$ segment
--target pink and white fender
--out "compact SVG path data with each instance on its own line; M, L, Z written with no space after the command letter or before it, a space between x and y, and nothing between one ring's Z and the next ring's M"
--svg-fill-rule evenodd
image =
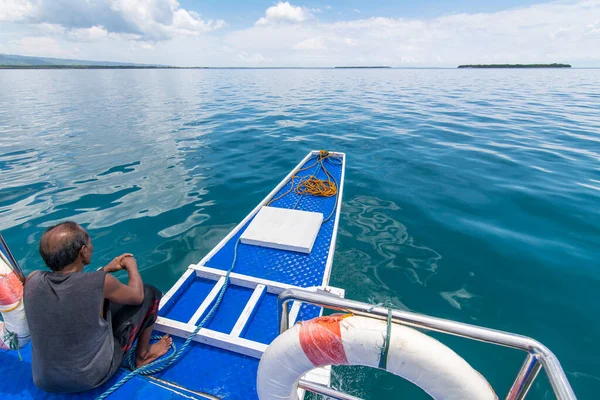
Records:
M27 324L23 302L23 284L17 275L9 266L7 261L0 254L0 312L4 321L0 323L0 349L17 349L22 347L29 343L30 339L29 329Z

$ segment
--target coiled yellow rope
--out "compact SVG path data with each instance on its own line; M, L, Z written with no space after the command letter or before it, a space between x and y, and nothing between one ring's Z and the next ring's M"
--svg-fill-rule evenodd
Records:
M334 176L327 170L324 164L325 160L331 157L330 153L324 150L320 150L317 160L312 164L299 170L291 176L291 187L285 192L269 201L268 205L282 198L288 194L293 190L297 195L309 195L325 197L332 197L337 195L337 187ZM301 179L297 186L295 187L294 183L298 173L311 169L319 164L319 167L313 176L311 175L304 179ZM321 169L323 170L327 178L326 180L316 178L316 176Z

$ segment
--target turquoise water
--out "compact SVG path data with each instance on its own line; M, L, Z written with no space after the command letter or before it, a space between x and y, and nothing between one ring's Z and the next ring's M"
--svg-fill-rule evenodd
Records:
M600 70L141 70L0 71L0 228L26 272L43 267L36 246L45 226L72 218L88 228L94 240L94 268L123 252L134 252L145 280L166 291L190 263L197 262L263 198L309 150L323 148L346 152L348 157L341 222L331 284L344 287L348 298L377 303L390 299L399 308L525 334L542 341L558 355L579 398L593 398L600 390L600 326L599 317L600 261ZM524 356L520 352L438 335L486 376L501 397L506 394ZM371 399L427 397L415 387L386 373L354 368L335 370L334 381L345 391ZM545 377L537 380L529 399L553 399Z

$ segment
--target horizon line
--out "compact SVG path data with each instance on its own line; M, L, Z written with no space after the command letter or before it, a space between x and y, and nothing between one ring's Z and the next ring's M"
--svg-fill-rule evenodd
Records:
M78 65L64 65L60 64L52 65L20 65L0 64L0 69L341 69L374 69L378 70L401 69L495 69L535 69L525 67L521 68L466 68L435 66L388 66L382 67L360 66L179 66L147 65L133 65L129 64L117 65L88 65L84 64ZM600 69L600 66L572 66L569 68L558 68L549 66L549 67L534 68L537 69Z

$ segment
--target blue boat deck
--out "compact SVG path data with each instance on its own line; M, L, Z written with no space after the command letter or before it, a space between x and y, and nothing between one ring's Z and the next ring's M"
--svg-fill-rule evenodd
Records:
M259 359L269 343L278 335L277 308L277 295L287 287L326 287L329 281L342 196L345 155L336 152L334 161L325 161L325 165L337 182L339 193L336 197L299 196L292 191L269 206L319 212L326 218L331 214L332 218L322 224L311 254L306 254L242 244L237 246L237 260L230 278L230 284L216 313L195 336L189 348L175 364L155 377L170 384L145 377L137 377L123 386L110 397L116 399L153 399L204 398L200 392L224 399L256 399L256 376ZM290 189L290 178L295 171L300 179L315 174L318 168L302 169L313 164L320 152L312 152L218 245L199 264L191 265L163 299L155 330L172 334L177 348L190 335L215 302L215 297L224 281L224 274L231 268L238 239L261 207ZM3 378L0 384L1 398L16 399L92 398L106 390L128 371L122 370L104 387L93 392L76 395L52 395L39 391L31 382L30 351L28 347L22 350L24 361L19 363L17 352L8 353L9 362L0 363L0 372ZM313 306L293 304L291 313L295 320L305 320L318 316L321 310ZM324 172L319 170L317 178L326 179Z

